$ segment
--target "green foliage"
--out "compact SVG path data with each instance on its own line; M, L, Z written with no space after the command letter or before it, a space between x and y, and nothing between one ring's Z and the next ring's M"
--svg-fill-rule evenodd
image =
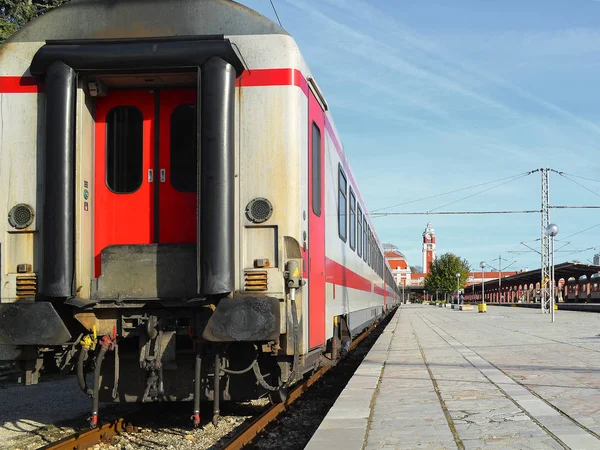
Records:
M13 34L36 17L42 15L48 11L61 5L70 0L0 0L0 45Z
M435 260L431 263L429 272L424 281L424 286L427 291L431 292L440 291L440 292L455 293L457 289L457 280L456 273L460 274L459 283L460 289L464 289L470 272L469 262L451 253L446 253Z

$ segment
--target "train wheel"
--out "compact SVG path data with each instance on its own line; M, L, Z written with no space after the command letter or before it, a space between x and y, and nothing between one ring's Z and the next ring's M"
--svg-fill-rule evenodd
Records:
M274 405L285 402L287 399L289 389L285 388L284 389L280 389L276 391L273 391L269 393L269 400L272 405Z

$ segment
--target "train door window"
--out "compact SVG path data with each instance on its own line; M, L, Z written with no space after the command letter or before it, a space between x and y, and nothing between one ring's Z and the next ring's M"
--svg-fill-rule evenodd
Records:
M367 226L366 212L363 217L363 258L365 262L368 262L368 248L367 234L368 224Z
M356 197L351 187L350 191L349 224L349 242L351 250L355 250L356 246Z
M138 108L131 106L117 106L109 111L106 118L106 183L109 189L116 193L121 194L133 193L141 187L143 176L143 114Z
M340 165L338 173L338 225L339 235L342 241L346 242L347 240L347 180L345 175Z
M315 122L313 122L312 133L312 205L313 211L316 216L321 216L321 211L322 207L321 202L321 170L322 172L321 163L321 133L319 128Z
M197 192L197 134L196 105L190 104L185 104L179 106L173 110L170 120L170 180L171 184L177 191L184 192Z
M357 252L359 257L363 255L362 248L362 233L363 225L362 227L363 215L360 206L358 206L357 223Z

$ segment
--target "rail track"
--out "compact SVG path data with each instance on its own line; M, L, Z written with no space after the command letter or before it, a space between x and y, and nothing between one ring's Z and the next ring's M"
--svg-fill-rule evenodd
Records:
M268 407L259 415L224 444L222 448L226 450L235 450L240 449L251 442L283 413L313 385L335 365L329 365L321 368L306 380L297 385L289 392L285 401ZM136 424L141 417L141 410L137 409L118 419L108 422L97 428L77 432L57 442L44 446L40 450L84 450L100 443L110 444L115 437L124 433L137 433L137 428ZM377 326L384 326L393 313L382 322L372 326L356 338L350 345L350 351L354 350Z

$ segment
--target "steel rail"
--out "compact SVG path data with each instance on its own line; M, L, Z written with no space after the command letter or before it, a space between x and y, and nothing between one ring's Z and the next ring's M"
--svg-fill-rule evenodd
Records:
M274 405L268 409L232 438L223 448L223 450L239 450L254 440L258 434L262 432L267 426L276 420L279 415L286 411L287 407L300 397L304 393L326 373L335 365L330 365L321 368L306 381L294 388L288 395L284 402ZM379 324L374 324L353 341L350 346L350 350L354 350Z
M284 402L274 405L269 408L236 435L225 445L224 449L229 450L240 449L251 441L281 414L286 411L287 407L295 401L336 364L331 364L320 369L307 380L301 384L293 388ZM63 439L40 448L39 450L84 450L102 442L106 442L115 436L127 432L134 432L138 429L133 425L134 421L132 416L139 411L135 410L121 418L107 423L97 428L77 432ZM349 349L353 350L380 324L374 324L358 336L350 345Z
M88 448L101 442L105 442L115 436L125 432L134 432L136 428L130 423L128 419L120 418L116 420L109 422L97 428L84 431L78 432L59 441L40 448L39 450L83 450Z

